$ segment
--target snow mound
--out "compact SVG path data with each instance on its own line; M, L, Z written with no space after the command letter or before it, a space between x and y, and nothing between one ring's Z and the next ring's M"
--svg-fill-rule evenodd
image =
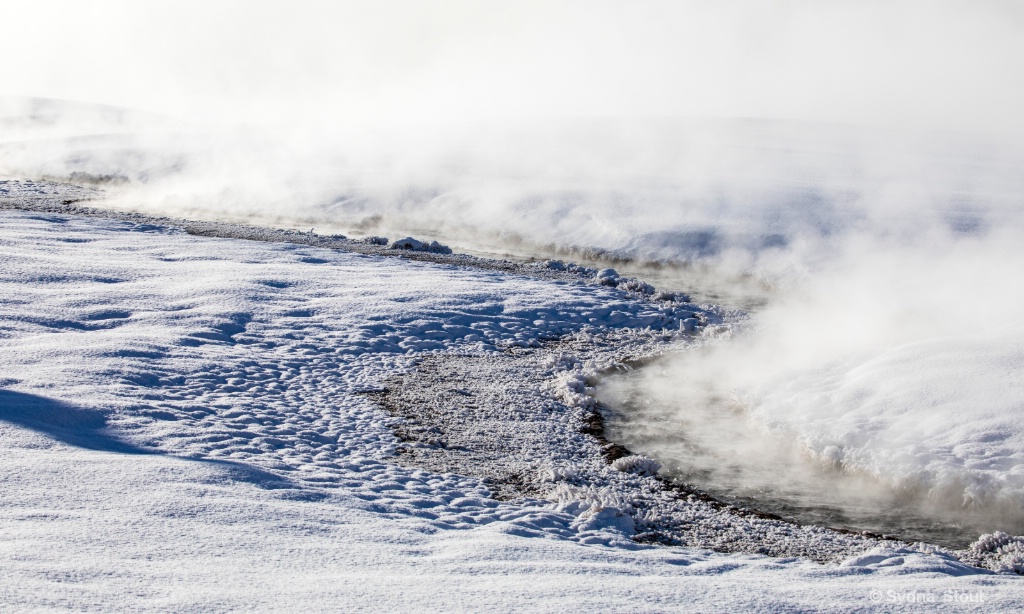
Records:
M626 473L632 473L643 476L655 476L661 467L661 464L654 460L645 456L639 455L632 455L617 459L611 463L611 467L618 471Z
M577 519L572 524L577 531L610 531L631 535L635 530L635 523L630 514L634 509L634 502L629 496L617 490L606 487L597 488L592 486L577 487L562 483L557 485L549 496L558 511L570 514Z

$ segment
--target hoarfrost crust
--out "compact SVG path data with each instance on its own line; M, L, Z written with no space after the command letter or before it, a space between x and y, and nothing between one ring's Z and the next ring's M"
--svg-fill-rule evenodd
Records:
M604 369L625 368L625 362L685 341L683 337L654 340L644 332L622 329L597 333L581 332L536 348L515 348L494 357L441 354L422 359L411 371L386 380L384 390L366 393L398 419L393 428L403 442L398 449L398 462L437 472L452 472L483 477L495 498L511 500L545 498L555 510L575 516L574 529L583 543L606 543L612 535L638 542L701 547L719 551L803 557L822 562L838 562L881 544L902 547L906 544L812 526L799 526L774 517L725 505L698 491L671 484L657 477L657 463L605 440L591 381Z

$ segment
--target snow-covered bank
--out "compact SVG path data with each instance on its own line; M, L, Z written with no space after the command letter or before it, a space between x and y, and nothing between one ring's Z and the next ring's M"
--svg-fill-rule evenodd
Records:
M1023 608L1017 578L989 575L940 554L880 549L832 567L785 559L633 544L613 523L591 527L611 546L584 545L572 514L542 501L495 502L480 479L406 468L391 461L400 443L366 394L426 352L493 352L500 346L540 338L555 322L570 332L588 311L603 326L640 325L659 309L615 289L286 244L203 238L149 224L9 211L0 213L3 411L0 451L4 459L2 600L12 608L179 609L204 608L494 609L539 610L591 608L615 610L762 609L918 609L921 602L997 610Z

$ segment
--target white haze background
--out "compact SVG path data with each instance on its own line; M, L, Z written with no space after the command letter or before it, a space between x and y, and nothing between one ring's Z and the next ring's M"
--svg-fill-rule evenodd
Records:
M286 3L180 2L5 2L2 86L10 95L91 101L108 107L10 97L4 102L1 171L16 175L116 174L130 181L112 189L109 205L166 213L305 223L349 231L428 230L444 240L527 251L560 250L690 264L717 279L752 278L773 289L751 332L698 363L685 356L650 380L684 403L684 390L698 381L722 394L739 393L756 424L794 438L812 455L957 505L1018 510L1024 499L1024 392L1020 386L1024 292L1017 281L1024 262L1021 234L1024 191L1024 5L1014 2L602 2Z

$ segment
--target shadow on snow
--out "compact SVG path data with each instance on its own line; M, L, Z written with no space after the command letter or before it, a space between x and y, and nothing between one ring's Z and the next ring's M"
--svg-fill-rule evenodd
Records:
M252 484L269 489L296 488L291 482L279 476L242 463L213 459L178 457L156 450L143 448L119 439L107 431L107 419L101 411L76 407L65 402L34 395L0 389L0 420L21 427L43 434L68 445L91 450L121 454L160 455L213 465L225 471L231 479Z

